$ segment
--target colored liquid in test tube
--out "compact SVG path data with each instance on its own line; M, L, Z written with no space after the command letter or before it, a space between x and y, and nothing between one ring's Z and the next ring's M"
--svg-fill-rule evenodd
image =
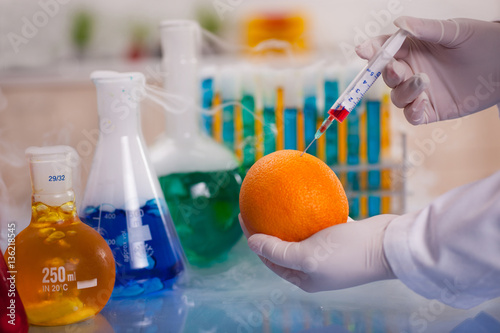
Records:
M226 147L233 151L237 149L235 145L236 139L235 135L236 131L235 123L238 95L238 80L235 68L227 67L221 69L220 80L220 89L222 100L222 138Z
M310 142L314 140L314 136L316 128L317 104L317 100L315 95L310 95L305 98L304 105L304 135L306 142ZM316 146L314 143L309 149L310 154L316 155Z
M210 67L205 71L207 71L201 81L201 96L202 101L201 101L203 109L208 111L213 107L214 93L214 81L213 74ZM202 115L202 123L205 130L207 134L211 136L213 133L213 115L208 113Z
M303 144L305 145L314 140L314 136L316 131L318 110L317 101L320 79L320 68L312 67L303 71L302 76L302 90L304 97L303 109L304 123L304 140ZM316 156L317 150L316 143L309 148L309 153Z
M277 146L276 142L277 138L276 111L276 101L277 97L276 88L276 80L275 73L271 70L262 70L260 76L262 84L260 86L260 92L262 97L263 109L262 113L263 143L263 154L266 155L275 151Z
M333 165L338 164L338 125L334 123L330 131L325 134L326 138L325 157L325 162L329 165ZM338 98L339 92L339 85L337 79L327 78L324 83L325 106L331 105ZM329 109L326 113L329 115L327 119L335 116L334 110ZM327 131L325 127L323 131Z
M380 162L381 131L380 133L381 125L380 119L381 113L381 102L378 100L368 100L366 104L367 120L367 142L368 164L376 164ZM372 191L376 191L380 190L381 182L381 175L380 170L368 170L368 190ZM368 216L374 216L381 213L381 196L371 194L368 198Z
M292 149L296 150L298 145L298 130L303 131L304 128L298 129L298 116L300 104L299 95L300 97L300 85L294 70L288 70L283 73L284 108L283 115L284 139L284 149Z
M245 168L250 168L256 159L256 152L255 123L256 112L255 95L256 88L255 85L255 79L250 68L243 68L241 77L242 87L241 112L242 124L242 166Z
M361 114L360 116L361 106L357 106L352 110L351 115L347 121L347 165L359 165L360 161L360 122ZM347 191L356 194L349 199L349 216L354 219L358 218L360 215L360 199L359 195L360 187L360 173L357 171L347 171Z

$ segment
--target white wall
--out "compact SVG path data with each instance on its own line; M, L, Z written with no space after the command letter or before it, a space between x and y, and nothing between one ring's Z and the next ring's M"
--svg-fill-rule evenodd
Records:
M395 30L390 21L400 15L409 15L433 18L467 17L488 20L500 18L500 2L496 0L479 0L475 1L457 0L287 0L137 0L42 0L34 1L0 0L0 68L16 66L42 66L59 61L72 55L73 50L69 41L69 30L72 16L76 10L83 8L91 10L96 16L96 29L90 52L94 56L122 56L128 46L130 26L132 22L140 22L149 27L151 34L151 43L155 42L157 35L157 25L160 20L170 18L194 18L194 8L202 5L219 18L229 31L235 32L241 21L248 13L257 10L298 10L309 16L312 38L316 46L329 50L334 49L342 42L354 44L355 37L361 36L359 30L371 35L381 32L389 32ZM10 39L14 38L12 33L25 38L15 51ZM26 28L26 20L34 25L35 30ZM23 35L23 27L28 34Z

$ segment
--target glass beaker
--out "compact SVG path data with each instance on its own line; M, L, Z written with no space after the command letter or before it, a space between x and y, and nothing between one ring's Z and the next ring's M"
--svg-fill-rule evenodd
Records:
M184 268L184 255L155 172L151 167L140 127L140 102L144 96L145 78L142 73L123 73L101 71L92 73L91 78L96 86L100 127L100 133L82 204L82 219L89 225L93 227L105 238L112 250L116 263L116 281L112 297L140 295L171 287Z
M51 147L30 147L26 151L30 166L33 193L32 200L32 216L30 224L18 234L15 240L15 252L16 286L25 308L29 323L44 326L66 325L86 319L96 314L104 307L111 295L115 279L114 260L110 249L103 238L93 229L81 222L77 214L73 188L72 168L78 161L78 154L69 146L53 146ZM5 258L10 254L6 252Z
M162 68L166 76L164 80L164 89L171 98L166 102L171 106L166 115L166 131L150 149L152 161L157 173L177 231L187 257L191 264L203 266L221 259L238 240L242 233L237 216L239 212L239 193L241 182L239 164L232 152L200 131L199 99L200 89L198 75L198 43L201 30L195 21L183 20L175 20L161 22Z

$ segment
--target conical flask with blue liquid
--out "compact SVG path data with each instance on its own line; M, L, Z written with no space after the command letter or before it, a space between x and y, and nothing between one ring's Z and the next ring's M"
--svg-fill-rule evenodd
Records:
M97 97L100 133L81 208L82 220L97 230L106 240L113 252L116 264L116 281L112 297L140 295L171 287L185 267L184 255L156 175L150 164L140 126L140 102L145 96L145 77L140 73L121 73L105 71L92 72L91 78L97 89Z
M168 98L164 99L168 109L166 113L165 132L150 149L152 161L171 212L176 229L189 262L196 266L205 266L224 259L227 253L243 234L238 222L239 204L239 192L242 180L240 174L239 163L231 151L203 133L200 129L199 97L200 93L198 66L198 51L200 35L200 28L195 21L183 20L168 20L161 23L162 54L162 69L165 75L163 88Z

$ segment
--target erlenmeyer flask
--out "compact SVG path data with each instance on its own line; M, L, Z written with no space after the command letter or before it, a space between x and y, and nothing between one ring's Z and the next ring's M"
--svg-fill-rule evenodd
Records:
M140 101L144 97L145 79L141 73L122 73L102 71L92 73L91 78L97 89L98 110L100 123L100 133L82 204L82 219L89 225L93 227L105 238L112 250L116 261L116 282L112 297L131 296L157 291L171 286L184 269L184 256L157 178L150 164L140 126Z
M44 326L65 325L84 320L98 313L106 304L112 292L115 278L114 261L111 251L103 238L94 230L80 221L76 211L75 196L72 186L72 168L79 155L69 146L54 146L50 147L30 147L25 151L29 160L33 192L32 201L32 215L30 224L18 234L15 240L15 254L16 286L25 308L29 323ZM7 261L9 253L6 252Z
M163 55L162 68L166 76L164 80L164 88L169 97L165 102L169 109L166 113L166 131L150 149L152 161L158 175L162 189L171 212L176 229L189 262L195 265L206 265L220 258L235 244L242 234L238 221L239 205L238 200L241 181L238 163L233 153L201 132L198 109L199 85L197 67L198 40L200 31L197 23L193 21L175 20L161 22L161 35Z

